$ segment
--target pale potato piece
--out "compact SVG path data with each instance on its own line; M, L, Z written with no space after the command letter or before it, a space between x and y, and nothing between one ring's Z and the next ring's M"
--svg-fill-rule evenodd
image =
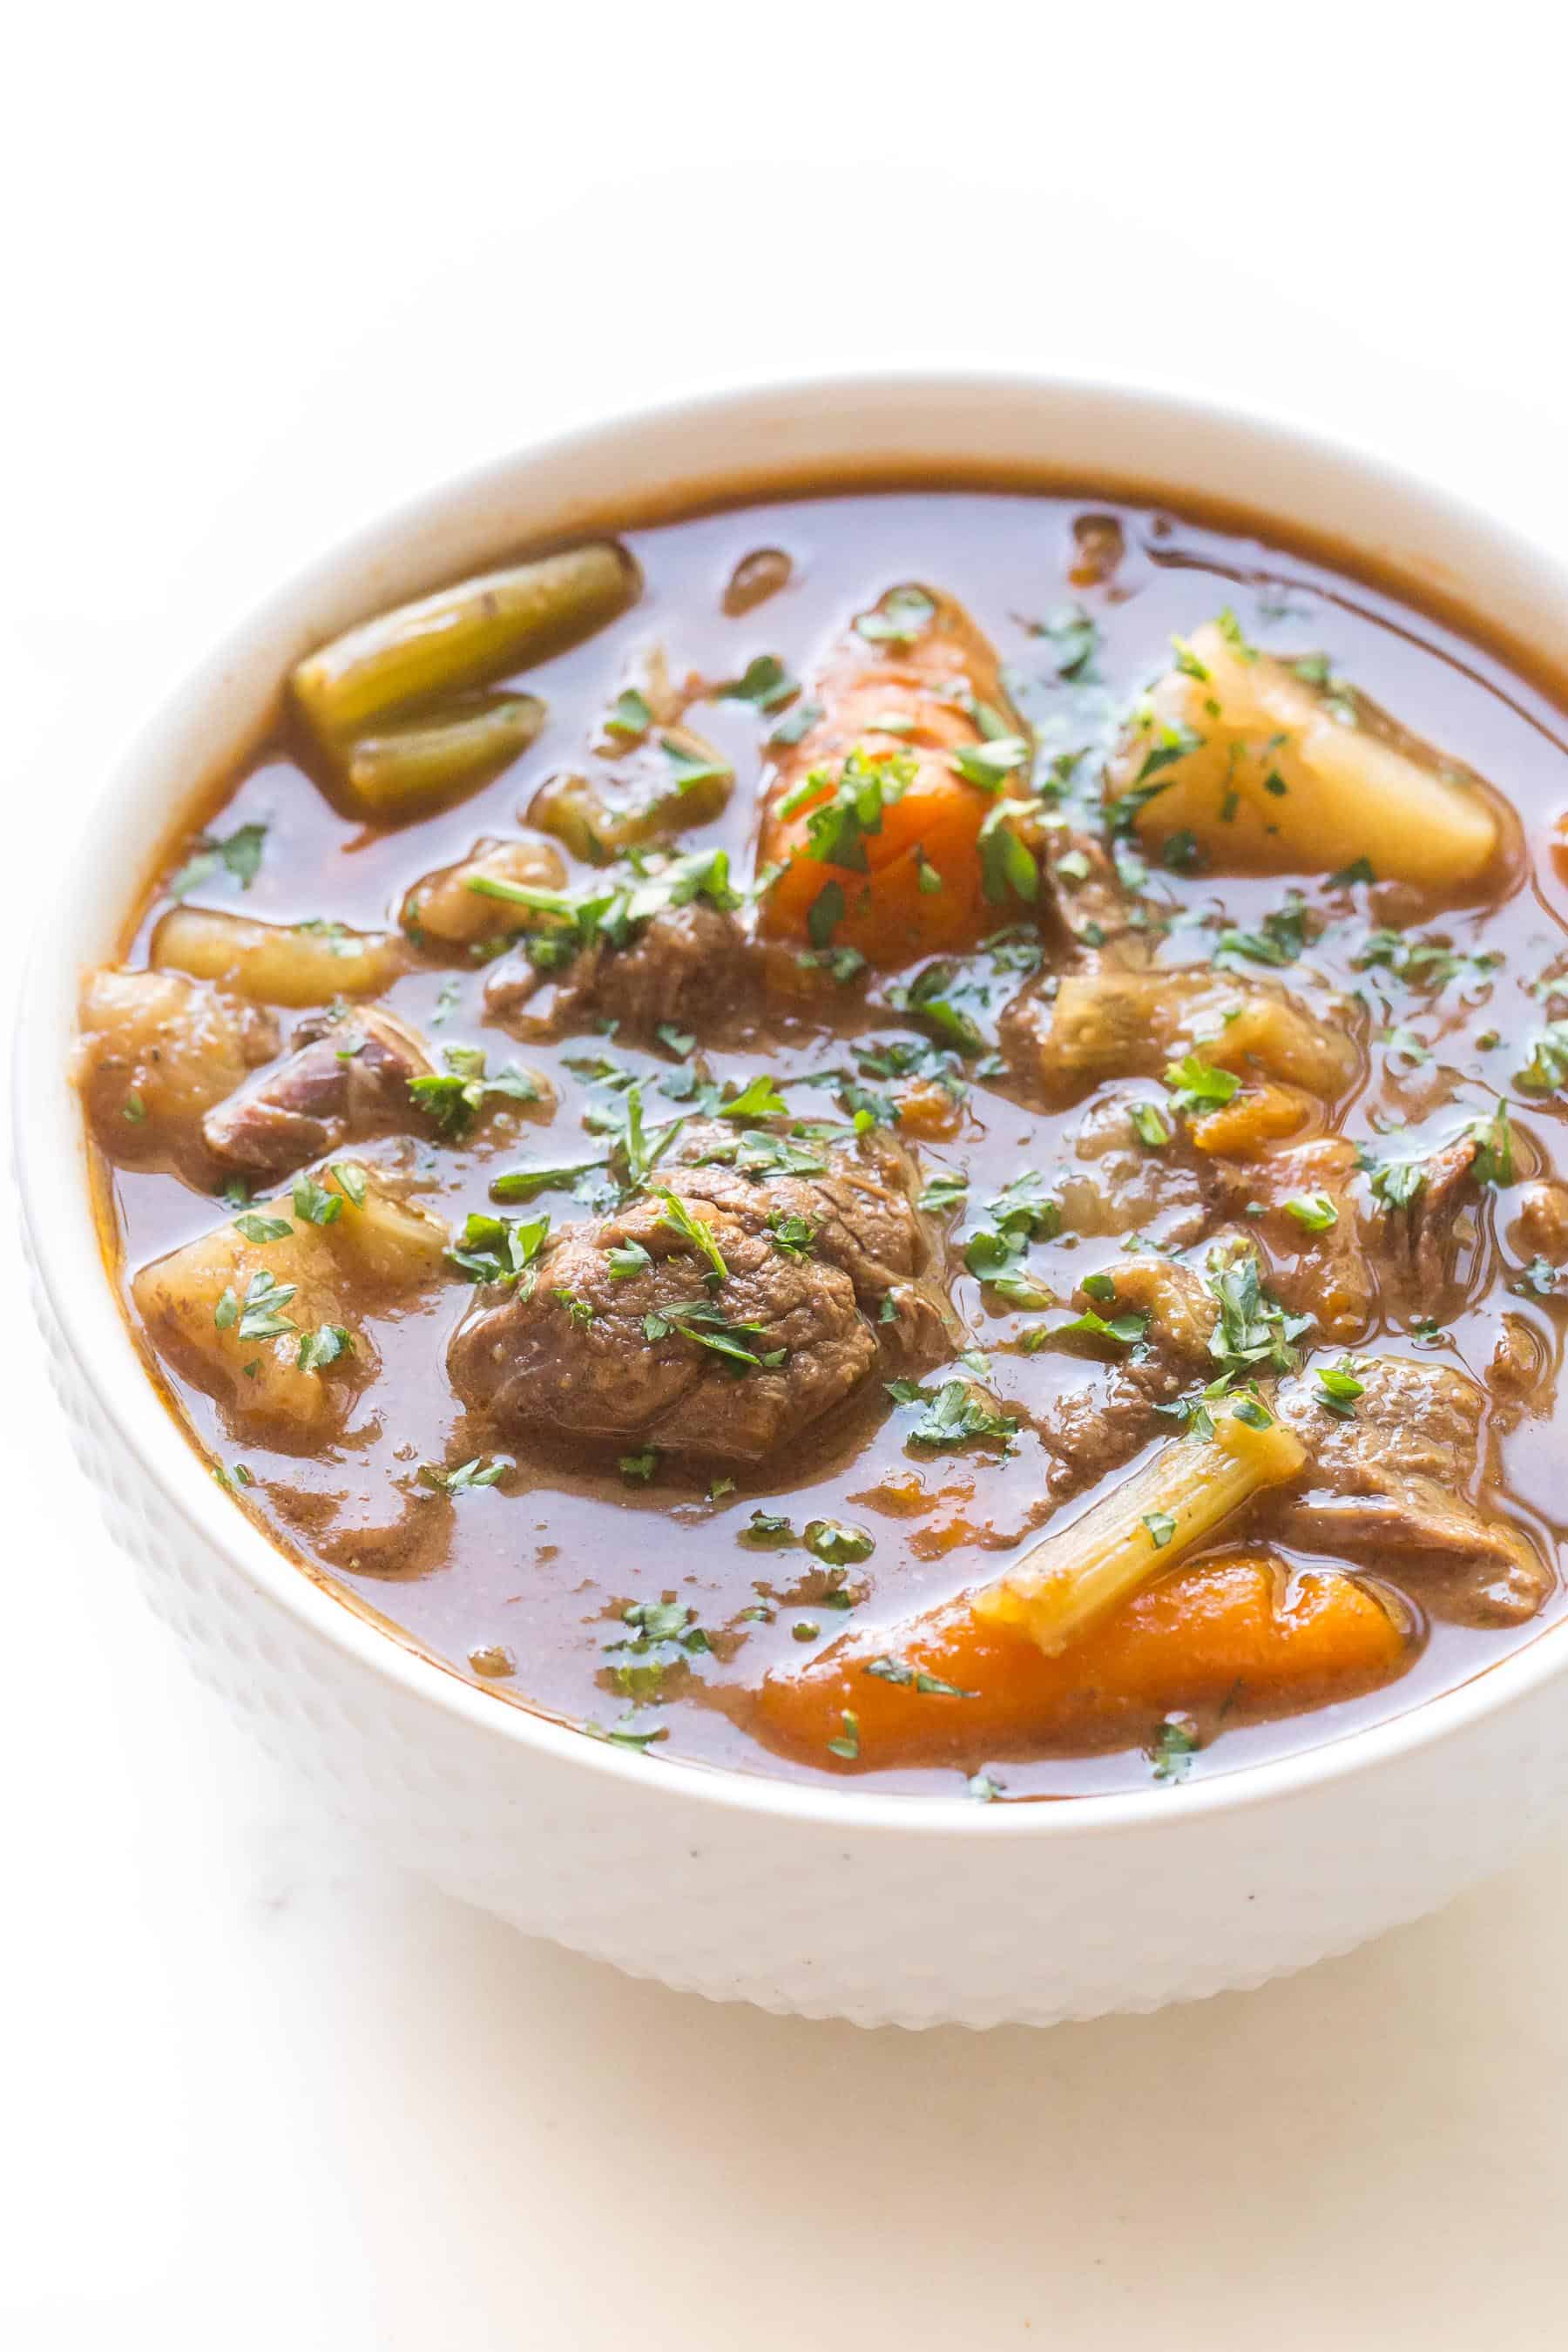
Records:
M153 964L219 982L258 1002L299 1008L327 1004L338 999L382 993L408 964L404 944L393 935L353 932L332 923L316 927L275 925L213 910L177 906L161 919L152 939Z
M364 1327L365 1316L437 1278L449 1237L443 1221L368 1186L363 1208L346 1201L333 1223L314 1226L295 1216L290 1191L242 1213L261 1220L287 1220L291 1232L268 1243L247 1238L233 1218L140 1271L132 1285L134 1301L155 1344L189 1379L218 1401L233 1435L305 1448L330 1442L342 1426L354 1398L379 1369L378 1353ZM295 1291L277 1310L294 1328L269 1337L244 1337L241 1328L246 1295L258 1273ZM300 1366L300 1339L323 1326L339 1326L351 1333L353 1349L319 1372ZM227 1292L240 1311L218 1320Z
M1140 835L1152 846L1184 830L1194 834L1220 867L1310 872L1337 870L1364 857L1377 878L1451 889L1477 880L1497 853L1497 816L1481 793L1436 773L1370 730L1335 718L1333 697L1322 694L1272 656L1244 648L1213 622L1194 632L1188 653L1207 677L1173 667L1163 677L1108 770L1108 787L1113 798L1137 787L1149 760L1188 732L1201 740L1142 779L1155 792L1137 819Z
M467 859L423 877L410 888L403 903L400 919L406 932L448 945L461 945L543 921L544 918L487 897L468 887L473 877L495 879L527 887L560 890L567 878L563 861L553 845L536 836L500 842L489 837L477 842Z
M74 1076L100 1142L114 1159L136 1158L144 1148L162 1150L170 1139L187 1141L208 1108L237 1088L252 1068L278 1051L277 1025L269 1013L174 971L131 971L110 968L91 971L83 983Z

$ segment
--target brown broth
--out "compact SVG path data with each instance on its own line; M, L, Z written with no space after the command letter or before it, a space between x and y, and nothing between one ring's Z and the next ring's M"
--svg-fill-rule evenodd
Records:
M1425 1114L1438 1069L1479 1112L1520 1065L1521 1040L1540 1021L1528 984L1565 944L1568 891L1552 856L1555 822L1568 799L1568 750L1559 712L1489 652L1376 588L1286 549L1144 508L1032 493L915 489L787 498L628 533L647 581L643 601L614 626L528 676L552 713L542 740L481 793L416 826L376 835L342 817L276 740L223 793L221 827L267 824L267 856L250 890L196 889L190 899L284 923L317 917L381 929L414 879L463 856L481 834L509 835L542 778L580 757L639 646L662 642L675 672L731 678L764 651L804 677L844 620L901 579L931 580L962 602L1024 678L1049 678L1049 645L1029 626L1071 596L1072 521L1089 507L1119 517L1129 551L1110 587L1080 592L1100 631L1098 671L1119 699L1159 667L1169 642L1228 603L1273 651L1330 649L1338 671L1446 755L1493 782L1522 817L1530 873L1500 901L1422 918L1462 948L1500 949L1507 960L1491 976L1429 1001L1349 961L1361 931L1319 942L1311 962L1341 986L1373 990L1372 1029L1415 1021L1438 1053L1415 1068L1373 1051L1367 1084L1337 1122L1358 1140ZM470 1655L500 1644L516 1658L515 1675L487 1689L567 1721L616 1722L626 1703L605 1687L605 1653L626 1601L674 1597L739 1636L682 1670L696 1698L738 1693L770 1665L807 1660L849 1622L831 1608L784 1596L816 1566L805 1552L761 1553L736 1540L754 1509L846 1519L874 1529L876 1555L846 1580L868 1591L855 1615L890 1620L995 1571L1029 1523L1031 1436L1004 1466L982 1454L912 1460L875 1383L837 1418L710 1502L704 1475L663 1465L647 1488L561 1446L521 1449L464 1417L444 1377L444 1345L468 1297L454 1288L374 1327L384 1364L340 1444L317 1460L232 1443L211 1400L165 1369L162 1373L198 1446L252 1475L244 1505L274 1538L470 1680ZM1274 1722L1236 1721L1199 1763L1210 1773L1302 1748L1402 1711L1489 1666L1561 1614L1562 1590L1528 1626L1487 1632L1422 1618L1426 1636L1403 1679L1372 1697ZM548 1072L560 1096L551 1136L565 1158L598 1091L565 1066L596 1047L591 1037L521 1048L482 1019L483 972L432 969L398 980L386 1000L438 1044L476 1044ZM982 1081L959 1145L927 1147L928 1165L963 1153L977 1202L1027 1166L1053 1166L1083 1108L1047 1113ZM421 1463L449 1464L500 1447L518 1461L517 1479L444 1506L448 1546L423 1569L379 1575L368 1564ZM215 1223L213 1202L169 1176L112 1171L122 1297L137 1269ZM1508 1507L1555 1560L1565 1529L1558 1437L1549 1414L1526 1412L1496 1440ZM545 1150L545 1130L503 1114L468 1144L428 1152L423 1202L451 1219L488 1206L497 1170ZM743 1707L676 1702L636 1719L668 1732L654 1753L797 1779L815 1776L752 1737ZM1493 1268L1434 1347L1437 1358L1485 1375L1501 1304L1533 1324L1556 1366L1563 1322L1555 1299L1504 1296ZM692 718L736 762L740 782L726 815L689 845L725 842L743 876L751 871L759 727L745 704L715 701ZM1137 1747L1100 1755L1007 1759L996 1768L1011 1798L1147 1786L1149 1759ZM1159 891L1185 909L1224 902L1227 920L1247 925L1279 905L1289 877L1159 875ZM1040 1412L1083 1360L1047 1352L994 1357L998 1390ZM741 617L724 616L721 593L739 560L769 546L794 559L789 586ZM843 1055L840 1042L799 1033L771 1051L710 1056L718 1077L810 1067ZM902 1519L865 1501L881 1478L912 1473L938 1502L929 1517ZM961 1772L950 1765L860 1775L858 1786L962 1791ZM980 1344L1005 1329L956 1260L952 1290ZM1531 1101L1522 1118L1547 1158L1567 1166L1556 1103ZM145 904L126 960L140 964L164 896ZM612 1043L606 1049L656 1080L668 1058ZM986 1522L988 1539L931 1540L942 1520ZM1082 1244L1074 1274L1118 1258L1110 1240ZM1042 683L1028 707L1037 719L1069 696ZM581 1213L564 1193L542 1199L558 1221ZM806 1115L828 1115L826 1094L799 1102ZM964 1774L997 1760L980 1751L962 1759ZM822 1627L810 1643L794 1637L802 1618ZM909 1034L867 1016L868 1033Z

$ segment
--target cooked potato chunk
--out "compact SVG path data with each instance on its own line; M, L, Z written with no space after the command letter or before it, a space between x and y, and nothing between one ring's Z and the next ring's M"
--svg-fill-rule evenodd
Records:
M1217 866L1309 872L1337 870L1364 858L1377 878L1450 890L1477 881L1500 846L1498 818L1481 792L1450 780L1362 723L1343 698L1307 682L1289 664L1248 646L1233 624L1213 623L1195 632L1179 667L1166 672L1108 772L1113 798L1136 790L1150 794L1137 819L1140 834L1153 846L1184 831L1198 838Z
M465 860L425 877L407 892L399 917L404 929L412 938L460 948L497 933L520 929L528 919L526 912L510 913L470 887L475 877L546 890L560 890L566 880L564 864L552 844L532 836L508 841L480 839Z
M91 973L83 987L75 1073L90 1119L104 1149L116 1160L139 1160L192 1140L204 1113L241 1084L250 1069L269 1058L278 1049L277 1024L268 1013L175 971L102 970Z
M438 1278L448 1237L443 1222L366 1185L358 1202L334 1181L327 1186L342 1202L330 1223L310 1223L296 1215L291 1192L262 1203L141 1270L132 1286L135 1303L155 1342L187 1377L219 1402L233 1434L298 1449L329 1442L342 1427L355 1396L378 1369L374 1344L364 1327L366 1315Z
M1013 1050L1049 1083L1079 1083L1121 1076L1157 1076L1170 1060L1194 1050L1214 1065L1245 1076L1258 1073L1331 1100L1355 1076L1360 1058L1351 1036L1325 1025L1283 991L1208 971L1109 971L1065 975L1054 998L1033 1003L1028 1022L1018 1020Z
M258 1002L296 1008L328 1004L338 998L380 994L406 965L405 945L393 935L357 933L337 923L274 925L213 910L177 907L163 917L153 934L152 950L153 965L219 982Z

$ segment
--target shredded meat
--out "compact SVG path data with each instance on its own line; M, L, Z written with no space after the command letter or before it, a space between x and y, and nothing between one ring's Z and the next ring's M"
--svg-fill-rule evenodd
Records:
M726 1266L723 1279L654 1197L565 1232L540 1255L531 1287L480 1296L451 1342L447 1366L458 1394L510 1429L538 1428L720 1460L759 1461L847 1396L880 1359L879 1335L910 1321L914 1347L947 1339L940 1311L918 1277L925 1256L925 1238L909 1195L907 1165L882 1150L825 1150L821 1174L746 1174L732 1162L743 1141L720 1121L697 1121L682 1139L685 1153L655 1174L708 1230ZM750 1366L711 1345L717 1337L758 1360ZM895 1320L883 1326L882 1305L891 1297ZM897 1352L907 1354L911 1336L900 1331ZM791 1219L810 1228L807 1246ZM703 1164L704 1150L726 1155Z
M433 1067L419 1039L395 1016L382 1008L359 1009L338 1023L314 1017L296 1030L296 1048L279 1067L263 1073L205 1115L202 1131L207 1149L221 1167L273 1181L344 1144L410 1124L415 1115L408 1083Z
M1307 1446L1312 1461L1306 1489L1276 1507L1271 1523L1281 1538L1308 1547L1376 1560L1392 1554L1420 1575L1419 1590L1441 1613L1487 1624L1516 1622L1533 1615L1552 1588L1552 1575L1525 1534L1482 1505L1484 1394L1467 1376L1447 1366L1395 1358L1355 1360L1363 1390L1348 1419L1324 1410L1310 1380L1289 1382L1280 1391L1277 1408Z
M558 973L542 970L520 951L497 966L486 986L486 1013L523 1039L557 1037L601 1019L613 1019L629 1034L649 1034L661 1024L700 1028L709 1036L745 1011L755 985L751 945L733 915L695 900L653 915L639 936L621 950L601 941L584 950Z
M1471 1196L1479 1144L1473 1137L1465 1137L1444 1148L1426 1161L1425 1181L1408 1205L1383 1212L1387 1265L1418 1311L1431 1312L1451 1284L1457 1244L1456 1222Z

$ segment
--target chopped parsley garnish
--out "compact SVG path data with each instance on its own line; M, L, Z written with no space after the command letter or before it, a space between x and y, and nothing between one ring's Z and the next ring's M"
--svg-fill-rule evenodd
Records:
M243 1342L282 1336L297 1328L281 1311L295 1297L297 1285L280 1283L264 1268L252 1276L242 1300L231 1286L224 1290L215 1309L214 1320L218 1329L237 1328L237 1337Z
M1036 858L1017 831L1014 820L1018 812L1018 803L1002 801L986 814L977 836L984 894L990 905L1005 906L1011 896L1033 906L1039 895L1039 874Z
M997 793L1008 776L1027 767L1033 757L1032 746L1020 735L1005 735L953 750L948 761L952 771L963 779L990 793Z
M1082 686L1097 682L1095 657L1099 648L1099 630L1096 622L1081 604L1074 604L1058 608L1031 628L1031 635L1046 639L1050 645L1058 679Z
M964 1205L967 1197L969 1180L967 1172L942 1170L932 1176L920 1196L918 1205L924 1212L941 1213Z
M308 1224L321 1226L333 1223L341 1216L344 1203L342 1192L330 1190L307 1172L296 1177L292 1190L292 1205L296 1216Z
M931 597L916 586L900 586L888 592L877 608L858 615L855 623L856 631L869 644L909 645L923 633L934 616L936 607Z
M620 693L605 721L605 730L613 735L629 740L636 740L647 734L653 724L653 714L646 697L636 688L628 688Z
M301 1334L297 1361L299 1369L305 1371L319 1372L353 1349L352 1335L342 1327L322 1324L313 1333ZM246 1336L241 1323L241 1337Z
M1155 1549L1166 1548L1173 1539L1177 1530L1177 1521L1170 1512L1162 1508L1142 1515L1142 1524L1149 1533Z
M970 1443L998 1441L1007 1444L1017 1433L1018 1423L1014 1415L994 1412L965 1382L953 1379L934 1391L902 1379L885 1383L889 1394L900 1407L919 1403L923 1411L907 1433L907 1443L939 1450L952 1450Z
M1171 1784L1184 1779L1201 1745L1196 1730L1188 1717L1174 1715L1166 1717L1160 1726L1150 1751L1153 1776L1157 1781Z
M551 1220L547 1214L531 1220L511 1220L471 1212L467 1218L459 1244L447 1252L448 1260L476 1282L516 1284L534 1259L548 1234Z
M498 1454L487 1462L481 1454L448 1470L434 1465L422 1465L418 1474L423 1484L456 1498L466 1493L495 1486L506 1469L513 1466L509 1457Z
M1148 1149L1158 1150L1172 1140L1172 1130L1161 1109L1155 1104L1145 1102L1131 1105L1129 1112L1130 1120L1141 1142Z
M1172 1104L1178 1112L1189 1115L1200 1115L1230 1103L1242 1084L1237 1075L1207 1063L1195 1053L1191 1053L1167 1066L1163 1073L1164 1083L1172 1089Z
M446 1073L426 1073L408 1081L409 1096L416 1108L427 1111L443 1132L455 1139L464 1135L489 1096L502 1096L524 1103L537 1103L542 1097L539 1080L512 1062L492 1075L487 1075L485 1051L476 1047L445 1047Z
M1531 1041L1530 1057L1515 1077L1515 1084L1524 1092L1545 1096L1559 1091L1568 1077L1568 1020L1553 1020Z
M169 884L171 897L181 898L221 869L247 890L260 868L268 824L254 822L241 826L225 838L203 837L198 843L195 853Z
M768 1218L767 1230L771 1244L780 1254L802 1261L812 1254L816 1230L810 1223L797 1215L778 1213Z
M852 1710L845 1709L840 1711L841 1735L826 1742L829 1751L846 1760L857 1760L859 1755L859 1727L858 1715Z
M818 1518L806 1524L804 1540L808 1550L828 1566L839 1566L857 1563L869 1558L875 1549L875 1538L865 1529L827 1518Z
M266 1246L290 1234L294 1228L287 1219L265 1217L256 1213L247 1213L234 1220L236 1229L247 1240L259 1246Z
M798 682L791 677L776 656L763 655L752 658L741 677L723 683L715 689L716 698L747 702L766 714L781 709L799 691Z
M1341 1419L1353 1419L1356 1401L1364 1393L1364 1382L1355 1376L1358 1368L1352 1359L1347 1354L1335 1368L1317 1368L1314 1376L1319 1387L1314 1402Z
M1314 1234L1328 1231L1338 1223L1340 1211L1326 1192L1319 1192L1311 1194L1292 1196L1284 1202L1285 1211L1307 1231Z
M659 1457L657 1449L649 1447L638 1453L618 1456L617 1466L621 1475L628 1483L647 1483L650 1481L658 1465Z
M1207 1276L1207 1284L1218 1307L1218 1318L1209 1342L1209 1352L1226 1378L1264 1370L1283 1373L1294 1370L1300 1359L1294 1343L1310 1327L1310 1317L1291 1315L1262 1286L1257 1257L1248 1253Z
M729 1270L710 1226L692 1212L678 1194L668 1188L656 1188L656 1195L663 1204L663 1213L658 1222L674 1229L696 1253L707 1258L714 1279L721 1282L727 1278Z

